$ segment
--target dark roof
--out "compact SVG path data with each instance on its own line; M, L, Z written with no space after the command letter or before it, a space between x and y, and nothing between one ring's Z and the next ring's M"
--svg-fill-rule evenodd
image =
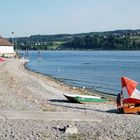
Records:
M6 39L0 36L0 46L13 46L13 44L11 43Z

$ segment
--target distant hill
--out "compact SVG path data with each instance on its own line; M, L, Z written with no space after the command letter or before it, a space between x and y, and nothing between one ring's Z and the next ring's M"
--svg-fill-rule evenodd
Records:
M70 49L95 50L140 50L140 29L136 30L117 30L113 31L97 32L84 33L72 34L66 34L46 35L32 35L29 37L22 37L13 39L16 41L16 42L18 49L23 49L23 50L27 49L32 50L36 50L40 49L47 50L63 50L67 49L72 50ZM9 40L13 40L11 37Z

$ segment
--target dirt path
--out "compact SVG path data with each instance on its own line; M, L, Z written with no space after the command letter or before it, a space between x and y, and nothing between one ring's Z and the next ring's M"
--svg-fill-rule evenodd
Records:
M101 122L101 120L97 118L92 115L83 113L71 112L34 112L20 111L8 110L10 111L5 110L1 110L0 113L0 119L18 120L35 120L52 121L78 121L95 122Z

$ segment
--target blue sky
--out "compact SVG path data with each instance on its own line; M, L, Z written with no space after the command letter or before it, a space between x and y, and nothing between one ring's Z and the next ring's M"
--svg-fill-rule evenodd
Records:
M25 36L29 36L33 34L45 34L76 33L85 32L104 31L120 29L140 29L140 0L0 0L1 4L0 5L0 35L7 37L13 36L10 32L14 31L14 36Z

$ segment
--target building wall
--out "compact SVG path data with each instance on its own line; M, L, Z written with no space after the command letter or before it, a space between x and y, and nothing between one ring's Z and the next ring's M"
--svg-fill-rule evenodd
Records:
M0 46L0 54L15 53L14 48L13 46Z
M15 54L14 47L12 46L0 46L0 56L4 56L3 55L8 57L12 57L16 55Z

